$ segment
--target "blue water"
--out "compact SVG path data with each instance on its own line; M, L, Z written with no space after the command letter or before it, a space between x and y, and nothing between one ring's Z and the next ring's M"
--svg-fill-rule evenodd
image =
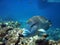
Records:
M25 19L26 20L33 16L38 15L44 16L50 20L52 21L54 27L60 27L60 19L59 21L60 17L60 3L58 2L48 2L47 0L44 2L41 1L43 0L0 0L0 14L2 17L7 16L13 17L14 19L19 21L23 20L25 23Z
M44 2L42 0L0 0L0 21L2 17L4 22L4 20L15 20L16 21L16 20L20 22L22 22L25 23L27 19L27 20L32 17L32 16L39 15L39 16L43 16L46 17L47 19L51 20L52 23L52 27L60 27L60 2L55 2L55 1L52 1L52 2L50 1L48 2L48 0L45 0ZM59 39L60 39L60 36ZM58 38L56 39L57 40ZM51 29L51 30L53 30ZM8 18L9 18L9 19ZM24 25L24 24L23 24ZM51 32L52 33L52 32ZM55 33L54 33L55 34ZM56 36L57 37L57 36Z

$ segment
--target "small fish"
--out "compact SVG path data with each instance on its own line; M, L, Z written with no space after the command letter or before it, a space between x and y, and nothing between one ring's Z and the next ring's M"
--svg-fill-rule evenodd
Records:
M9 21L14 21L14 18L13 18L9 16L0 16L0 22Z

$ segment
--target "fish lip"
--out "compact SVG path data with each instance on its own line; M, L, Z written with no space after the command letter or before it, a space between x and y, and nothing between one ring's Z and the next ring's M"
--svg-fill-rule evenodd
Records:
M37 31L42 32L47 32L43 29L40 29Z

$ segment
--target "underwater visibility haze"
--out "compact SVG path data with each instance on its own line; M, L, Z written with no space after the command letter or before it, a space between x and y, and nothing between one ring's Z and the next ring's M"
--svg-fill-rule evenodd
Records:
M0 0L0 22L4 22L5 20L5 23L1 23L0 25L1 27L0 28L4 29L2 28L6 26L7 27L11 26L10 27L9 30L12 30L13 30L12 32L10 31L9 32L8 36L9 34L13 35L10 33L14 32L14 30L16 30L15 28L18 28L17 30L19 30L17 31L15 32L19 33L18 31L21 30L21 29L18 29L20 28L19 25L21 25L21 28L23 28L22 31L23 29L23 31L22 35L19 36L25 37L23 36L27 37L31 37L32 36L33 37L38 34L38 36L42 36L42 35L48 38L45 39L48 40L52 40L56 41L60 40L60 0ZM7 45L9 44L4 41L6 40L3 40L6 44ZM8 21L12 21L13 22L8 22ZM11 28L12 26L13 28L14 29ZM16 22L17 21L19 22ZM45 34L47 35L44 35Z
M59 25L60 21L59 18L60 20L60 1L58 0L51 0L53 1L49 0L0 0L0 16L4 17L5 16L11 16L9 17L15 18L15 19L20 21L21 20L25 21L26 20L33 16L38 15L46 17L51 20L54 26L56 27L60 27L60 23Z

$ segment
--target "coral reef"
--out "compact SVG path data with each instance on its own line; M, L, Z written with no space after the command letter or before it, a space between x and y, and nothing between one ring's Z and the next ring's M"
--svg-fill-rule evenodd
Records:
M45 17L39 16L35 16L33 17L28 20L26 26L28 27L22 28L21 29L21 24L20 23L16 21L12 21L4 22L5 21L1 22L0 23L0 45L55 45L59 44L60 45L60 39L59 41L60 37L60 32L59 34L60 30L59 28L57 28L52 31L52 29L48 30L51 25L51 22L47 19ZM57 39L58 37L58 40L53 40L56 39ZM27 35L28 36L25 35L26 33ZM52 34L51 35L51 33L52 33ZM55 37L54 38L54 36L55 36Z
M17 22L9 21L11 22L0 22L0 42L1 40L4 44L9 45L11 45L11 43L16 43L18 39L20 33L21 35L22 31L19 27L20 27L20 24Z

